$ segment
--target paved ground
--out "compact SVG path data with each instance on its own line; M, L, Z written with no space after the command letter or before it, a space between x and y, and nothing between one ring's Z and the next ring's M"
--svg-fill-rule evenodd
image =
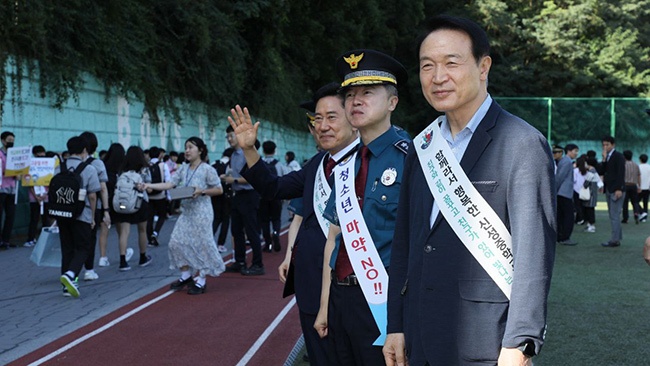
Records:
M110 230L108 256L112 266L95 268L100 280L85 282L80 280L81 298L75 299L62 297L59 279L60 268L37 267L29 259L31 248L14 248L0 252L0 265L4 275L0 295L0 364L6 364L88 324L169 284L178 276L178 272L168 268L167 241L176 219L175 215L165 225L159 237L161 246L156 248L148 248L148 252L153 258L152 264L143 268L137 266L136 226L132 226L129 246L135 250L136 254L131 260L132 271L118 272L119 257L117 247L117 236L114 228ZM232 249L229 239L226 247ZM285 227L288 220L283 216ZM276 269L267 268L267 273Z

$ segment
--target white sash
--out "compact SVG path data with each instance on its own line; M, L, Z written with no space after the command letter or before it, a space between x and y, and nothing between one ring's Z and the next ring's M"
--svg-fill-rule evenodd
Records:
M313 207L320 227L325 237L327 238L329 231L330 223L323 215L329 198L331 194L331 188L328 183L325 174L323 166L323 161L328 155L326 154L321 161L315 177L313 197Z
M341 163L336 165L334 169L336 192L336 209L347 252L354 271L359 281L360 286L381 334L372 345L380 346L384 344L386 335L387 319L386 305L387 301L388 275L370 234L357 199L355 189L355 163L357 152Z
M439 124L444 117L440 117L417 136L414 143L421 166L424 173L430 190L443 216L461 241L503 292L509 300L514 272L511 235L502 221L486 200L480 194L473 185L463 170L450 148L447 142L440 133Z

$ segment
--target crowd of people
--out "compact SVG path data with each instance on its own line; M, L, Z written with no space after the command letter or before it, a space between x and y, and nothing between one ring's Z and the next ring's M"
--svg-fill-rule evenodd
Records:
M557 240L558 244L571 246L579 244L570 238L575 225L585 225L584 232L596 233L595 212L599 193L605 194L611 228L611 235L608 241L600 244L605 247L620 247L623 236L622 224L627 224L631 216L636 224L647 221L648 213L648 199L650 192L650 167L647 154L639 155L639 163L634 162L632 151L625 149L622 153L616 150L616 139L608 135L602 138L602 159L598 161L596 151L590 150L585 154L579 156L579 147L574 144L568 144L564 147L557 145L553 146L553 153L556 164L557 212L558 233ZM629 211L630 204L632 208L632 217Z
M32 157L37 158L53 158L57 163L53 180L63 172L78 175L81 193L75 191L83 209L73 214L67 214L65 202L49 202L54 196L56 201L61 196L49 194L50 186L28 186L30 218L26 241L21 246L31 248L37 244L39 227L57 226L62 250L61 269L62 292L66 296L78 297L80 293L78 280L92 281L100 279L93 266L107 267L111 265L107 255L109 231L114 224L118 239L115 247L119 252L119 271L131 271L130 260L134 253L128 241L132 224L136 226L139 255L138 266L147 267L153 259L146 249L160 246L159 235L167 218L182 208L180 217L169 240L170 267L181 271L181 279L170 286L176 290L191 283L189 293L197 294L205 292L205 275L218 276L225 268L220 254L227 252L225 245L231 213L233 185L226 182L233 173L229 161L234 149L226 148L221 159L209 166L206 146L200 138L192 137L186 141L184 153L168 152L155 146L145 150L138 146L125 147L118 143L112 143L108 149L97 152L98 140L93 132L84 132L67 140L67 150L60 154L47 150L41 145L32 146ZM15 136L11 131L1 133L0 159L2 163L2 177L0 213L4 215L0 248L4 249L17 247L16 238L11 238L16 211L15 197L21 177L5 175L8 149L13 147ZM260 215L260 222L267 222L273 221L273 232L266 238L264 247L279 249L279 218L282 202L273 202L273 210ZM194 187L195 191L190 199L173 201L169 190L179 186ZM135 192L136 207L131 210L119 208L116 199L129 200L129 192ZM293 170L289 152L285 164L275 160L278 175ZM265 150L267 158L274 159L275 143L268 141L263 144L274 148ZM97 241L99 245L99 258L96 264L95 256ZM191 269L198 275L192 282ZM218 242L213 239L220 227ZM129 178L126 189L121 186ZM202 225L206 220L213 225Z

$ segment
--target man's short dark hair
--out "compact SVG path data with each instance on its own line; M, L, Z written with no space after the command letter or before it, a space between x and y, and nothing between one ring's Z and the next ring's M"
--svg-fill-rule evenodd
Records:
M180 155L175 151L170 151L168 155L171 157L175 156L177 157Z
M648 159L648 156L645 154L641 154L639 158L642 163L647 163Z
M595 152L597 151L592 150L588 150L586 155L591 158L595 158L597 153Z
M275 154L276 146L276 144L272 141L268 140L270 141L265 141L262 145L263 153L267 155L271 155Z
M472 46L472 53L477 63L482 57L490 55L490 46L488 37L485 31L476 23L468 19L446 15L441 15L426 20L423 24L423 31L418 40L418 58L419 56L420 48L423 42L427 37L431 33L438 30L451 30L463 32L469 36Z
M68 153L77 155L81 154L86 146L86 142L82 137L78 136L75 136L70 138L67 142L66 146L67 146Z
M633 156L633 152L630 150L625 150L623 153L624 156L626 160L631 161Z
M605 135L601 140L601 142L608 142L612 144L615 144L615 139L614 137L610 135Z
M578 146L575 144L567 144L565 147L565 152L569 153L567 152L571 151L575 149L578 149Z
M5 131L0 134L0 140L4 140L8 137L11 136L15 138L15 136L12 132L8 131Z
M226 129L226 133L234 132L234 130L232 126L230 125L228 125Z
M87 131L84 132L79 135L84 139L86 146L85 146L87 151L89 155L92 155L96 150L98 146L98 141L96 136L94 133Z
M149 150L149 154L152 159L155 158L159 158L160 154L160 150L158 147L154 146L151 146Z
M45 148L41 145L36 145L32 147L32 154L35 155L39 154L44 153L46 152Z

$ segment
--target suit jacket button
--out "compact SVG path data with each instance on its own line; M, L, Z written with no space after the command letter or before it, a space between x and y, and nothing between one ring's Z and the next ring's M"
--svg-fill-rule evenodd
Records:
M425 253L429 253L435 249L430 245L426 245L424 248Z

